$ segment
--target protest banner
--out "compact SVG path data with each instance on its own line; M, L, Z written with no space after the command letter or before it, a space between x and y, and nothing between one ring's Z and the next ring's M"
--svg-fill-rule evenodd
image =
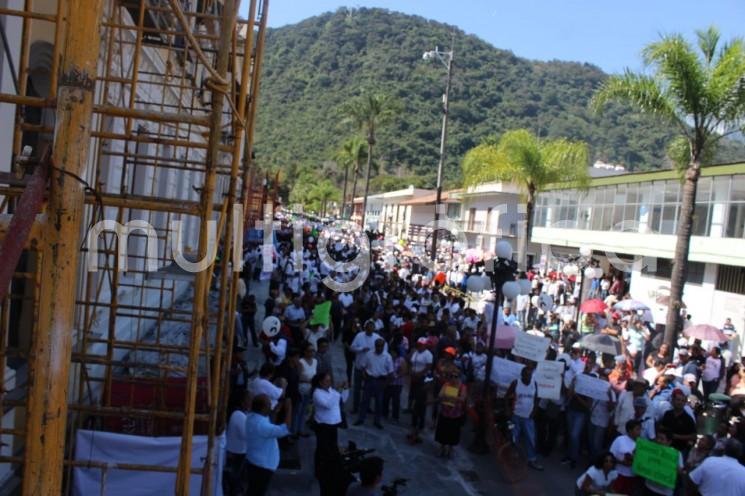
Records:
M519 378L522 369L525 365L498 357L493 357L493 366L490 378L493 383L504 386L508 386L515 380Z
M531 335L524 332L517 332L515 342L512 351L513 355L521 357L538 362L545 359L546 352L550 343L550 339L545 337Z
M607 381L602 380L586 374L580 374L576 377L575 390L576 393L601 401L608 401L609 399L608 392L610 385Z
M538 363L534 376L536 382L538 397L557 401L560 399L562 384L562 374L564 371L564 363L559 361L542 361Z
M310 320L309 325L314 326L312 325L320 324L327 328L329 327L330 321L330 315L331 303L332 302L329 301L316 305L313 310L312 316Z
M639 437L636 442L636 447L632 467L634 474L669 488L675 488L680 454L677 450Z

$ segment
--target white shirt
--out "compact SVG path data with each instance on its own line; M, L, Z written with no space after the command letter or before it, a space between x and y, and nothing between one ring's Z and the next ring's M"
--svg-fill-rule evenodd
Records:
M294 304L289 306L285 309L284 315L288 322L301 321L305 321L306 317L304 309L301 307L296 307Z
M328 390L317 388L314 392L313 396L314 412L314 418L319 424L338 425L342 420L340 409L340 401L345 402L350 392L346 389L341 393L332 388Z
M381 336L374 332L369 336L363 331L357 333L350 346L350 350L356 354L355 363L355 368L360 369L364 368L364 362L365 354L370 351L374 351L376 341L383 338ZM386 343L384 350L387 351L387 345Z
M271 401L271 408L274 409L283 393L282 389L276 386L269 381L261 377L257 377L249 383L248 390L252 397L254 397L263 394L267 395Z
M272 341L269 342L270 351L276 356L271 359L272 363L276 366L280 365L284 360L286 355L287 343L287 339L278 339L276 342Z
M481 381L485 380L485 367L487 360L487 353L477 354L476 352L472 352L470 357L475 379Z
M581 489L585 478L589 476L591 480L591 492L596 491L607 490L617 477L618 475L617 470L610 470L606 476L605 472L601 469L597 469L596 467L591 465L577 480L576 485L578 489Z
M349 307L352 303L353 301L353 297L351 292L340 293L339 300L340 302L343 306L345 308Z
M702 374L702 381L718 381L720 375L721 363L720 359L709 356L706 360L706 364Z
M299 362L299 378L300 382L310 383L313 378L316 374L317 366L318 362L316 358L312 358L310 363L307 362L305 358L300 358L298 362Z
M226 434L226 449L229 453L238 454L245 454L246 446L245 426L246 422L246 413L238 409L231 414Z
M411 357L411 369L413 373L420 374L432 365L433 361L433 357L431 352L427 349L423 350L425 351L419 352L418 350L413 353Z
M534 379L532 377L528 385L524 384L521 378L516 380L515 395L514 414L519 417L529 419L534 407L535 396L537 391L537 387Z
M633 477L632 467L621 463L624 459L626 454L633 454L635 450L636 445L635 441L626 435L621 435L614 440L610 448L611 454L616 458L617 462L616 469L619 475L622 475L628 477Z
M607 427L609 424L612 411L608 409L608 401L593 400L590 418L590 422L597 427ZM615 395L612 389L610 389L611 396L615 402Z
M707 458L694 470L690 474L690 478L698 487L699 492L703 496L741 496L745 494L745 467L740 464L736 459L726 456L716 457L712 456Z
M374 351L369 351L364 358L364 369L369 377L380 378L393 373L394 369L391 355L386 351L384 351L379 354Z

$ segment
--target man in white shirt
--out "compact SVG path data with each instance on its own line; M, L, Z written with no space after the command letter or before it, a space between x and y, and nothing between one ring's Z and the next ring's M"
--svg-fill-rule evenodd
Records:
M355 337L350 345L350 351L355 354L353 385L353 394L352 415L358 412L362 389L365 361L366 354L375 349L375 342L382 337L374 332L375 326L372 321L367 321L364 326L364 331L358 333Z
M385 342L382 338L378 338L375 342L373 351L366 354L364 360L364 392L358 419L354 425L361 425L364 423L371 399L375 398L375 408L374 425L379 429L384 429L380 421L382 414L382 405L386 383L394 372L392 358L389 353L385 350Z
M246 450L246 438L245 433L246 415L250 409L251 405L251 398L247 390L243 390L236 394L236 400L235 409L230 416L226 433L226 459L227 479L230 489L229 494L238 493L245 490L242 486L241 481L241 471Z
M696 486L701 496L742 496L745 492L745 467L738 462L742 454L742 444L735 439L730 438L725 442L724 453L722 457L712 456L707 458L695 469L690 474L690 479Z
M290 328L294 342L298 345L302 342L307 316L301 304L301 300L297 295L293 299L292 304L285 309L284 316L288 325Z
M247 389L252 399L260 395L265 395L271 400L271 410L275 411L280 399L284 394L284 384L283 379L278 379L280 386L273 384L270 380L276 370L273 364L266 362L261 368L259 372L259 376L249 382Z

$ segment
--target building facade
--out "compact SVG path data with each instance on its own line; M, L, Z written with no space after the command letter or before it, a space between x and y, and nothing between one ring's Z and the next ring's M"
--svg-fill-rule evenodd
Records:
M583 191L556 185L539 194L534 216L532 242L544 245L545 254L574 253L581 247L589 247L606 267L613 266L628 275L631 296L650 305L657 321L664 323L666 308L656 301L669 293L670 277L680 210L682 183L680 175L675 171L657 171L593 179L589 188ZM726 318L731 318L740 333L745 327L745 163L704 167L698 185L686 285L683 299L693 323L709 323L720 327Z

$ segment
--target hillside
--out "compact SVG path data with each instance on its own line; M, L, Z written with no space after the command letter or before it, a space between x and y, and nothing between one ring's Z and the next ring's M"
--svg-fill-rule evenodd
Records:
M592 158L625 165L635 171L662 167L664 152L671 135L671 129L619 106L611 106L601 119L587 110L588 99L606 76L599 68L588 64L556 61L546 62L531 61L495 47L456 28L417 17L376 9L339 10L268 32L256 135L256 154L260 166L282 169L289 185L306 170L319 171L339 184L339 177L327 162L332 159L341 142L353 133L338 113L339 106L362 89L372 88L395 95L403 108L395 124L380 132L377 156L383 172L393 176L408 176L400 181L429 187L434 183L439 147L441 118L440 103L445 84L445 68L438 63L422 61L422 53L436 46L449 47L451 36L455 35L455 65L451 105L451 123L445 176L450 184L460 183L460 161L465 152L485 138L522 126L546 136L586 140L590 144ZM395 185L396 181L380 177L378 187ZM720 160L734 158L728 152Z

